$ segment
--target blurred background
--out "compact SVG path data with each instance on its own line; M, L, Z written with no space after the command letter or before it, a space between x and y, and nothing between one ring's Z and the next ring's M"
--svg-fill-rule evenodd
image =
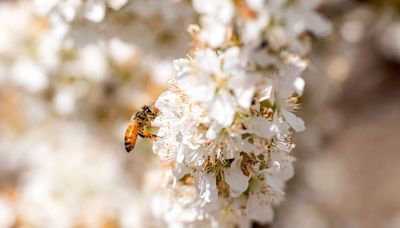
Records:
M139 139L134 151L127 155L123 143L123 137L131 115L143 105L155 100L166 87L168 78L173 72L171 64L173 59L184 56L190 47L190 37L186 31L187 26L197 20L188 0L132 0L89 1L84 4L79 1L22 1L0 1L0 227L165 227L161 215L157 213L156 189L160 187L158 164L151 151L150 142ZM269 225L254 224L254 227L278 227L323 228L333 227L356 228L373 227L400 228L400 120L400 1L383 1L327 0L320 8L321 13L332 21L333 29L327 37L315 41L309 69L305 72L306 90L303 98L304 104L300 116L305 119L307 130L297 136L294 154L297 158L295 177L288 182L286 202L278 208L275 221Z

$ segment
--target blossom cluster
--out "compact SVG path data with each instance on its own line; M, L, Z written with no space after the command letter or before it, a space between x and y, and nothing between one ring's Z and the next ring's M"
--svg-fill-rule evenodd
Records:
M120 10L118 14L101 17L101 26L86 20L80 14L88 4L108 4L110 7L121 1L39 1L33 3L23 1L12 3L5 2L0 5L0 86L9 85L36 96L48 94L50 103L57 114L67 116L78 112L81 105L88 106L94 106L91 111L103 100L105 96L120 100L121 107L131 109L141 107L141 99L134 99L133 92L142 95L146 93L146 88L140 85L151 80L155 87L165 84L165 76L173 71L170 60L184 53L181 43L187 42L183 35L184 28L180 29L184 24L192 20L192 11L188 10L188 4L170 1L166 1L160 6L150 2L138 1L124 4L123 8L113 8ZM127 31L129 26L130 31L121 36L122 31ZM89 103L87 97L95 97ZM104 96L96 96L92 94L104 94ZM139 36L135 34L148 34L145 36ZM118 84L120 89L115 89ZM147 14L142 13L146 10Z
M0 1L0 159L3 164L0 168L0 227L76 227L111 227L115 226L130 227L149 226L147 208L141 187L142 174L152 163L149 147L136 145L141 152L132 159L125 154L121 138L131 112L158 95L165 82L164 77L174 70L170 60L183 54L185 50L183 43L190 41L183 26L194 18L188 3L169 0L157 5L158 0L129 1L118 11L110 6L113 1L85 1L81 0L29 1ZM85 17L83 13L88 2L106 4L110 9L98 23Z
M1 167L2 174L11 176L16 174L20 168L24 171L18 175L18 184L14 186L6 182L0 192L0 227L10 227L14 225L22 227L77 227L114 227L118 225L124 227L142 227L146 224L145 219L144 203L140 199L141 191L126 180L133 178L129 175L124 164L124 159L111 152L118 151L118 147L110 141L99 144L97 135L93 135L90 128L81 121L55 121L44 127L30 129L21 137L3 134L3 139L0 143L2 150L13 152L14 157L4 153L0 153L0 159L7 164Z
M200 25L191 25L188 30L192 34L193 45L186 58L174 60L175 75L170 78L169 89L160 96L154 105L161 111L154 124L159 127L157 140L153 145L153 150L159 157L164 168L167 188L164 193L164 201L171 202L171 206L163 211L162 216L171 226L179 223L197 225L245 224L252 220L260 222L270 222L273 218L273 207L281 203L285 196L284 183L293 176L293 163L294 133L305 130L304 122L295 113L300 108L302 95L305 83L301 75L307 66L312 37L327 34L331 25L317 13L316 9L320 1L301 0L293 1L269 0L193 0L193 7L200 15Z
M61 18L67 22L71 22L77 18L82 16L88 20L96 23L100 22L104 19L107 7L113 10L118 10L122 8L129 0L92 0L86 1L74 0L64 1L54 0L50 1L42 0L35 0L35 3L38 7L38 12L41 14L48 14L50 13L56 15Z

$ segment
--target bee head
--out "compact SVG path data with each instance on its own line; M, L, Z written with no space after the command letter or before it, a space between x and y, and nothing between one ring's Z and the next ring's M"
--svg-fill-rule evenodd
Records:
M150 119L154 119L156 116L157 115L156 110L155 112L152 108L151 110L151 106L145 106L144 105L143 110Z
M149 115L151 115L153 113L150 107L146 105L144 106L143 107L143 112Z
M146 117L146 116L145 112L141 111L142 112L137 112L135 116L135 119L140 119L144 120Z

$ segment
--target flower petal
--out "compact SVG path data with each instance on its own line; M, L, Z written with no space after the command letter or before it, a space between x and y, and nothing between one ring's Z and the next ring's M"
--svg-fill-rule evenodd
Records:
M272 129L273 126L266 118L262 117L253 117L246 122L245 125L249 132L268 139L272 138L276 133L277 132Z
M246 210L247 216L249 219L253 219L262 223L264 223L272 221L274 214L272 209L272 205L268 202L267 198L268 196L267 195L260 192L254 194L250 194L247 203Z
M233 121L235 112L236 104L235 100L227 91L223 90L217 94L212 103L209 112L210 112L210 116L214 119L224 127L227 127L231 125Z
M296 132L300 132L305 130L305 128L304 121L300 118L298 117L294 114L290 112L285 110L281 110L283 116L288 123Z
M105 6L103 1L97 0L88 0L86 4L85 13L85 17L89 20L97 23L103 20L103 19L105 15Z
M230 196L232 197L236 197L240 196L243 192L247 190L248 186L249 177L245 176L241 170L240 166L242 161L242 157L238 157L240 158L237 158L232 162L231 167L225 170L224 175L226 183L230 186Z
M198 187L200 191L200 198L204 199L206 202L210 202L214 201L218 199L218 193L216 183L216 179L213 173L202 173L199 177Z

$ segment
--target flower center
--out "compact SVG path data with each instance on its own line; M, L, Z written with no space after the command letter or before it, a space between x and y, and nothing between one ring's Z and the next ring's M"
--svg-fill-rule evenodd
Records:
M220 91L222 89L227 87L228 80L229 76L226 74L221 73L219 74L213 74L212 77L213 80L216 84L216 92Z

